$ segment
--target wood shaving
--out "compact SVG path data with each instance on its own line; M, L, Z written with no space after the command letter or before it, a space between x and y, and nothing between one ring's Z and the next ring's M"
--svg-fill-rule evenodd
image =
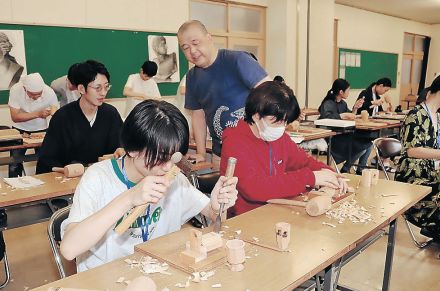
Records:
M200 272L201 280L202 281L206 281L215 274L215 271L209 271L207 272Z
M182 288L188 288L190 285L191 276L190 276L185 283L179 283L175 284L175 287Z
M242 231L241 230L237 230L234 232L238 235L240 235Z
M322 222L322 225L330 226L331 227L336 228L336 225L330 223L324 222Z
M116 283L120 283L124 282L125 278L123 277L119 277L116 281Z
M396 194L383 194L380 196L384 197L388 197L399 196Z
M131 282L131 280L125 280L124 283L128 286Z
M201 277L199 272L196 272L192 273L192 274L194 278L193 277L192 282L199 283L201 281Z
M160 263L158 260L148 256L143 256L139 261L133 260L128 259L124 260L131 268L137 267L140 268L140 272L146 274L160 273L163 274L167 275L171 275L171 273L167 272L167 271L169 267L167 263Z
M256 237L252 237L252 239L256 242L258 242L260 240Z
M229 226L226 225L222 226L226 229L229 229Z
M219 283L211 285L212 288L220 288L223 286Z
M337 220L343 222L348 219L353 223L367 223L372 220L371 214L363 207L357 204L357 200L353 199L340 204L337 208L329 210L326 214L328 218L332 218Z

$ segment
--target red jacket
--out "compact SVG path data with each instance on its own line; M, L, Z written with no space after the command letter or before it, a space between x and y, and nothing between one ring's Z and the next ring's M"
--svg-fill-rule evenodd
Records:
M332 169L325 164L318 161L297 146L285 132L279 140L271 142L266 142L261 139L256 137L252 132L250 126L245 121L240 120L236 128L227 128L223 133L223 140L220 170L222 175L224 175L229 157L235 157L237 160L234 176L238 177L238 183L237 187L239 194L237 201L231 213L237 215L246 212L266 203L268 199L289 197L298 195L306 190L306 185L315 186L315 180L313 171L325 168Z

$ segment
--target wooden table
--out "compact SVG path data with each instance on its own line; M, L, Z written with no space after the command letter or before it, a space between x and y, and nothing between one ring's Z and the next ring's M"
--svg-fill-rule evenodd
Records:
M262 242L275 245L274 224L281 221L290 222L292 229L290 247L291 252L278 252L265 247L253 246L245 263L245 269L241 272L232 272L224 265L217 268L214 276L204 282L191 284L188 290L211 290L211 284L222 283L222 290L292 290L322 270L326 270L325 290L332 290L337 282L333 279L343 258L361 246L385 227L390 224L383 290L388 290L391 272L396 225L396 219L405 211L430 192L430 187L407 184L392 181L380 180L378 185L367 188L360 187L354 198L373 215L374 221L364 224L357 224L347 221L341 224L324 216L311 217L306 214L303 208L292 206L266 205L229 220L223 224L226 238L236 230L241 230L241 239L256 237ZM102 266L40 287L34 290L45 290L49 287L72 287L105 290L120 290L124 287L115 281L121 276L129 280L141 275L138 269L130 267L121 259ZM165 287L175 290L175 283L185 283L188 275L170 266L171 275L155 274L149 276L156 282L159 291ZM163 243L165 247L184 239L185 230L156 239L155 245ZM349 175L351 185L357 185L359 176ZM323 225L323 221L335 224L336 228ZM129 257L140 258L141 254L135 254ZM386 197L381 195L399 195Z
M23 140L17 140L16 144L11 144L3 146L0 146L0 152L4 152L19 149L33 149L41 147L42 143L41 141L35 142L31 142ZM36 161L38 158L37 154L33 153L35 154L26 155L21 159L14 159L12 156L8 157L1 157L0 160L0 165L7 165L15 163L19 163L32 161Z
M57 173L44 173L46 174L35 175L34 177L46 182L42 185L25 189L15 189L8 186L2 179L0 182L0 208L5 210L8 216L6 224L0 226L0 230L3 230L31 224L47 220L53 212L52 199L57 198L68 199L64 197L73 194L75 190L80 178L64 179L64 175Z
M315 108L305 108L300 111L305 115L305 119L307 120L307 117L312 116L319 116L320 114L319 110Z

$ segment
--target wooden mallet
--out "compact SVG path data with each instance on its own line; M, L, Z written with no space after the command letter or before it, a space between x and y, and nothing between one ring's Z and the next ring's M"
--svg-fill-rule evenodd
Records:
M83 165L79 163L75 163L75 164L66 165L64 168L58 167L53 167L52 170L54 172L58 172L64 174L65 177L70 178L81 176L84 173L85 169Z
M139 205L133 208L129 215L125 217L121 223L115 228L115 232L119 234L121 234L125 232L136 219L144 213L149 204L149 203L143 205ZM175 165L182 159L182 155L180 152L176 152L171 156L171 160L174 165L173 166L165 175L165 179L166 178L170 181L175 178L180 171L180 169Z

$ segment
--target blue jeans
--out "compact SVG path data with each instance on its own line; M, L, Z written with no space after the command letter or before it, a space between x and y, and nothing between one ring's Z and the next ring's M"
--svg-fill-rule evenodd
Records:
M370 156L372 149L372 143L368 148L358 153L353 156L351 161L346 161L341 169L341 172L349 172L350 168L350 166L354 164L355 161L359 159L359 163L358 164L361 169L367 166L368 158Z

